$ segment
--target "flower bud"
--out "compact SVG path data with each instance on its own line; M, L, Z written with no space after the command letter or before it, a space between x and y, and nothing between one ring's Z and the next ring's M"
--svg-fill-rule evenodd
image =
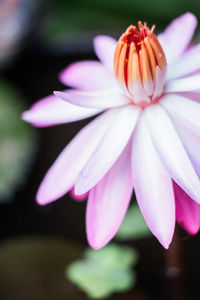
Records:
M114 67L115 75L125 92L131 99L134 104L147 105L155 101L162 93L165 81L167 65L164 52L158 40L153 32L155 28L155 24L150 30L146 23L142 24L139 20L137 30L136 26L130 25L127 29L125 33L123 33L118 42L115 50L114 61Z

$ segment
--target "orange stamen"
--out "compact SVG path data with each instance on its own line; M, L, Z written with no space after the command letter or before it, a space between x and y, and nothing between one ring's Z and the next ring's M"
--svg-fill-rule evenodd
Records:
M161 46L154 33L155 26L154 24L150 30L146 23L142 24L140 20L138 23L138 31L136 26L130 25L120 38L117 44L114 57L114 69L116 78L120 81L127 90L131 97L134 98L132 91L134 91L134 86L138 81L146 94L149 97L153 96L153 92L155 88L156 75L157 65L165 76L166 70L166 58L163 50Z

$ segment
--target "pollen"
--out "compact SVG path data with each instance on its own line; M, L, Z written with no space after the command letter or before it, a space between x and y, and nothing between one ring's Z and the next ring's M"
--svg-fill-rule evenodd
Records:
M115 76L126 94L132 99L133 103L151 103L162 94L165 81L167 65L165 54L155 34L154 35L155 26L154 24L150 30L146 23L142 24L139 20L138 25L138 30L136 26L130 25L124 33L120 37L115 50L114 61L114 68Z

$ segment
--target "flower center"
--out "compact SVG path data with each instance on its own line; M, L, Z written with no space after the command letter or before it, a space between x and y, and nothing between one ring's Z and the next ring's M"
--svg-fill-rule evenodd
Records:
M115 75L126 94L135 105L144 106L144 107L158 101L160 95L162 94L166 76L167 63L164 52L158 40L153 32L155 28L155 24L150 30L146 23L142 24L139 20L137 30L136 26L130 25L127 29L125 33L123 33L118 42L115 50L114 61L114 67Z

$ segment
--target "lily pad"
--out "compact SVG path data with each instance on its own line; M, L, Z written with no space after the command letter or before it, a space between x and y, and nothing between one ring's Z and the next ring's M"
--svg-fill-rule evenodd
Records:
M137 261L138 256L136 251L128 247L124 247L114 244L110 244L99 250L87 249L84 255L84 259L76 261L69 265L66 271L66 276L73 282L79 286L90 298L97 299L104 298L110 296L112 293L125 291L131 288L136 282L136 277L135 273L130 269Z
M137 263L138 257L137 253L134 249L127 247L123 247L113 243L109 244L105 247L99 250L94 250L90 248L88 248L85 252L84 257L94 262L101 263L111 268L118 268L122 269L122 268L126 269Z
M138 206L139 205L134 205L129 208L123 221L116 235L117 238L121 240L131 240L143 238L147 237L151 235L151 233L142 215Z
M29 165L31 156L34 152L35 148L35 137L34 130L24 122L21 119L21 114L24 109L23 104L21 100L22 98L16 90L11 86L0 79L0 150L0 203L10 198L16 189L19 184L23 182L25 173Z

